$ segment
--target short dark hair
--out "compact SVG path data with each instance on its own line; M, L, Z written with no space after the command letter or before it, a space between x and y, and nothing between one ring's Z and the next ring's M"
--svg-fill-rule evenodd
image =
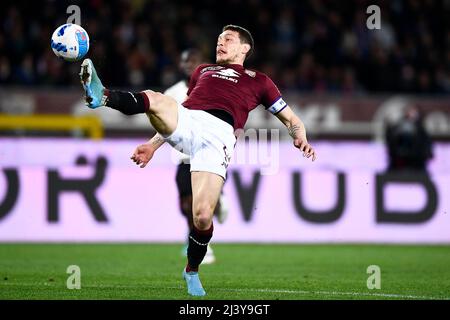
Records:
M223 27L222 32L229 30L237 32L239 35L240 41L243 43L249 44L250 46L250 50L246 53L246 58L250 57L254 50L254 41L250 31L240 26L230 24Z

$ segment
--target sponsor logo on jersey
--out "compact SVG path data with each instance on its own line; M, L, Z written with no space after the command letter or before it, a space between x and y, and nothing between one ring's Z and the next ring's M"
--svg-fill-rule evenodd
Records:
M240 78L240 74L236 71L234 69L228 68L227 69L223 69L219 71L212 75L212 77L223 79L237 83L238 81L238 80L234 78Z
M213 71L222 69L225 67L219 66L207 66L209 67L202 68L200 72L201 73L203 73L207 71Z
M238 77L241 75L233 69L229 68L227 69L218 71L217 74L218 74L230 77Z

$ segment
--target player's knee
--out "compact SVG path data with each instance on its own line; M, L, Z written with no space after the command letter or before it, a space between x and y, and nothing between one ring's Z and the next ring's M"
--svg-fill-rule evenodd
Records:
M211 224L211 217L207 216L198 216L194 218L194 224L198 230L206 230L210 228Z
M165 95L159 92L154 91L150 90L146 90L142 92L147 96L149 103L149 109L150 113L152 113L156 114L160 112L165 108L166 108L170 105L172 105L176 106L176 101L171 97Z
M194 214L194 223L197 228L201 230L205 230L209 228L211 225L212 218L213 208L209 203L204 203L196 206Z

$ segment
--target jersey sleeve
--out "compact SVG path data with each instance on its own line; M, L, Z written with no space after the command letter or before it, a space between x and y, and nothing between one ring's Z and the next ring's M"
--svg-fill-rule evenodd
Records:
M195 70L191 76L189 81L189 85L187 93L187 95L188 97L194 88L200 75L200 72L204 65L199 65Z
M282 97L281 93L277 87L269 77L265 75L265 80L262 94L261 99L261 103L265 108L267 110L273 114L277 114L287 106Z

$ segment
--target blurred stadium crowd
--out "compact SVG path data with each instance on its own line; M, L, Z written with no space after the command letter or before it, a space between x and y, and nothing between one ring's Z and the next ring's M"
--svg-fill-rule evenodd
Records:
M2 1L0 13L0 85L56 86L79 85L77 76L79 64L64 62L55 58L50 47L50 37L56 27L67 22L67 5L76 4L81 7L81 24L89 33L91 40L89 56L95 61L104 82L113 87L132 87L136 88L166 87L174 83L179 77L177 66L180 52L189 47L198 47L213 62L216 39L223 25L231 23L243 25L253 32L257 50L247 65L269 74L281 89L313 92L358 94L365 93L397 92L427 94L450 94L450 1L412 0L369 1L359 0L332 1L316 0L299 1L273 0L226 1L202 0L191 1L141 0L87 0L83 1ZM366 26L366 7L377 3L381 8L381 30L368 30Z

